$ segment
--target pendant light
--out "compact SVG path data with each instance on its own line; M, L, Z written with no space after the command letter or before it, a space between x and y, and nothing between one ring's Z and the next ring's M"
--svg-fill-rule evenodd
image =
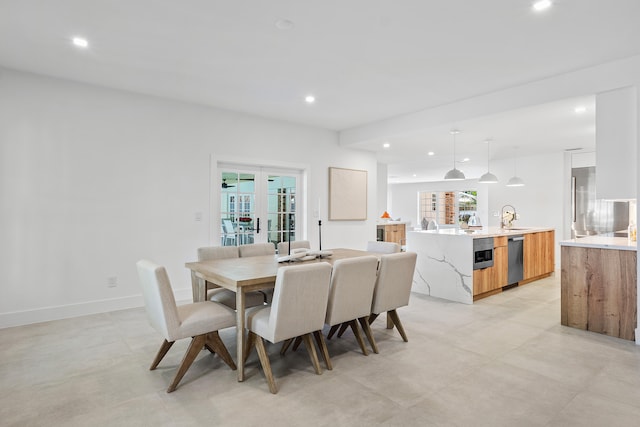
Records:
M523 179L517 176L517 166L516 159L517 161L517 157L514 153L514 177L510 178L506 186L513 187L520 187L525 185Z
M481 183L497 183L498 179L495 175L491 173L489 168L490 150L490 139L488 139L484 141L487 145L487 172L480 177L478 182Z
M455 149L456 139L456 135L461 132L455 129L450 131L453 136L453 169L447 172L444 178L446 180L464 180L465 176L463 172L457 169L455 163L456 147Z

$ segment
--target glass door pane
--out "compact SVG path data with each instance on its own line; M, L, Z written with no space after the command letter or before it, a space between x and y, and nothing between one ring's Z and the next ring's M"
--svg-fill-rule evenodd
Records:
M294 176L288 176L269 174L267 180L267 206L268 228L268 241L273 242L276 246L278 242L287 241L294 241L299 233L296 227L297 221L297 205L296 201L297 193L297 178Z
M222 171L222 182L220 194L220 213L221 223L220 228L221 246L233 246L244 244L254 243L254 227L256 216L256 187L255 182L256 176L252 173L242 173L233 171Z

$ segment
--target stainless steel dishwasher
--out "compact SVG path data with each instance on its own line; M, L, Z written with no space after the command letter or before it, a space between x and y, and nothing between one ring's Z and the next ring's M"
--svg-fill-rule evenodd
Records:
M523 245L524 237L521 235L516 235L508 237L508 285L516 284L523 279Z

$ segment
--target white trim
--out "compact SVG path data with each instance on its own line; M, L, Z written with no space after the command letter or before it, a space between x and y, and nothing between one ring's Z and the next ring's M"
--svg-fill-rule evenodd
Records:
M92 301L84 303L71 304L59 306L46 307L38 309L12 312L0 313L0 329L37 323L84 316L140 307L144 307L144 302L141 294L131 296ZM188 302L192 302L192 292L191 288L180 289L174 290L175 300L181 303Z
M220 244L219 239L219 235L214 224L219 224L220 220L220 202L219 197L214 197L214 193L219 187L221 183L219 174L221 168L229 167L240 169L244 167L261 170L262 169L279 173L288 173L295 172L300 178L299 193L297 197L301 197L304 207L302 211L298 211L301 226L300 230L303 239L309 239L309 231L308 222L309 218L310 202L308 195L309 176L311 168L310 164L304 163L296 163L269 159L268 161L257 158L250 158L239 156L230 156L216 157L213 153L210 156L210 186L209 190L210 208L209 240L212 245L217 246Z

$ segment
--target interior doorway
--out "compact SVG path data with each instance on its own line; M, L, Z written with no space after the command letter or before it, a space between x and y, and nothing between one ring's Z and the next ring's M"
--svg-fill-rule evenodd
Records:
M270 242L276 246L279 242L304 238L301 225L304 211L302 180L303 174L301 170L229 164L218 164L214 197L219 201L215 225L221 246L236 246L245 244Z

